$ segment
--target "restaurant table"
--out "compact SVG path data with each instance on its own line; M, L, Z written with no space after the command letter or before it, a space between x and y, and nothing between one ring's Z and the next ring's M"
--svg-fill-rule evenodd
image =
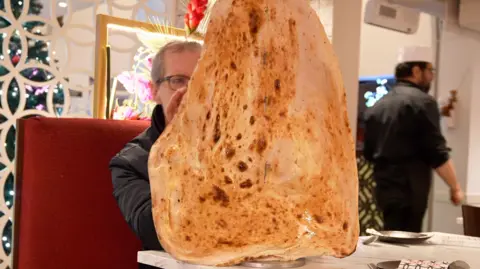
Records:
M451 262L458 260L462 260L468 263L472 269L480 268L480 238L441 233L433 233L433 237L424 243L412 245L383 243L378 241L366 246L362 243L367 237L360 237L355 253L346 258L340 259L329 257L314 257L306 258L306 264L298 268L307 269L367 269L370 262L376 264L380 262L386 261L408 259L444 261ZM196 265L185 263L174 259L165 252L155 251L140 251L138 254L138 262L160 268L167 269L211 269L216 267ZM225 269L250 269L253 267L239 266L234 266L230 267L221 267Z

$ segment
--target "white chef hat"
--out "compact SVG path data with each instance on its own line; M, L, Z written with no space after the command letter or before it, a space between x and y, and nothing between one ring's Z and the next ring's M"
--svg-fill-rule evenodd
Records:
M398 63L411 62L426 62L433 63L434 61L434 57L432 49L430 47L414 46L408 46L406 47L400 48L398 56Z

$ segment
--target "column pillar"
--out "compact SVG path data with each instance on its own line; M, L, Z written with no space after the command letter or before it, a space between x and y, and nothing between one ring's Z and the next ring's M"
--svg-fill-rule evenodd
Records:
M362 1L358 0L333 0L333 19L332 42L334 50L338 57L343 78L347 97L347 109L353 136L356 137L357 116L358 96L359 65L360 57L360 44L362 17Z

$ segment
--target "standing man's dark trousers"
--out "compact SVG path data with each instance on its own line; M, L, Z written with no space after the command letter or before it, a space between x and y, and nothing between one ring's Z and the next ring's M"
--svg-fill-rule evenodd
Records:
M402 205L394 204L390 204L383 207L384 226L384 230L389 231L403 231L420 233L422 230L423 221L425 210L418 210L418 208L414 210L411 206Z
M375 165L374 179L377 185L375 190L377 203L383 213L384 221L384 230L388 230L414 232L418 233L422 231L423 221L427 206L431 180L431 168L420 161L401 165Z

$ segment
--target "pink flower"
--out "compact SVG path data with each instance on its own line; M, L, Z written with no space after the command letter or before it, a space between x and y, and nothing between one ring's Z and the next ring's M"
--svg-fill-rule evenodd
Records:
M144 78L143 76L135 74L134 72L128 72L126 71L121 73L121 74L117 76L118 81L122 84L129 93L136 94L142 103L152 100L152 97L150 85L150 81Z
M133 72L124 71L119 75L117 77L118 81L122 84L129 93L134 93L134 78L132 74Z
M151 70L153 63L153 59L150 55L149 57L147 57L145 65L146 65L149 70Z

